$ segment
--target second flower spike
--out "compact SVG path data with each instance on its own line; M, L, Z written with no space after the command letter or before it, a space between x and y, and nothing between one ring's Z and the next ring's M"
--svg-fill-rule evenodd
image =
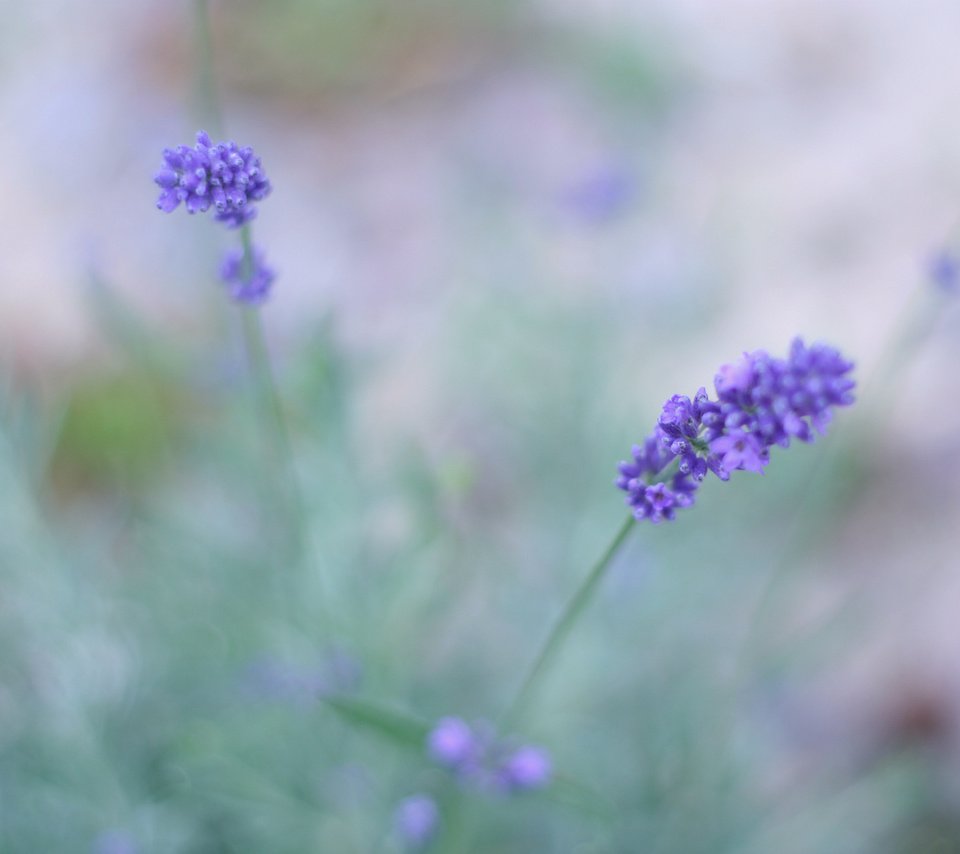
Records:
M257 246L251 249L251 257L246 260L244 249L236 248L228 251L221 262L220 275L232 298L237 302L249 305L260 305L267 299L275 277L275 271L266 264L264 252Z

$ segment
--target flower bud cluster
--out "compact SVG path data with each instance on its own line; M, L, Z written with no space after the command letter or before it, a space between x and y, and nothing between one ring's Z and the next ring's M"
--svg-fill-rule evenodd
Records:
M250 221L257 213L252 203L263 200L271 191L271 185L262 168L260 159L250 147L239 148L232 140L214 144L205 130L196 134L196 145L192 148L182 145L163 151L164 166L155 176L154 181L162 189L157 204L158 209L168 213L176 209L182 202L189 214L205 212L212 208L215 212L215 219L231 228L237 228Z
M240 147L233 141L214 143L205 131L198 131L194 148L182 145L163 151L164 164L153 180L162 189L157 201L157 208L168 214L183 204L188 213L193 214L214 210L214 220L232 229L242 228L255 217L257 212L254 203L263 200L272 189L259 158L250 147ZM263 251L250 245L246 236L244 248L228 251L221 264L220 277L234 300L247 305L259 305L266 300L275 277L274 271L266 264Z
M460 718L447 717L440 720L428 736L427 747L430 757L438 764L453 772L461 783L475 789L509 794L541 788L549 783L552 772L552 763L546 751L533 745L515 745L496 737L491 729L482 725L470 726Z
M696 491L709 471L725 482L736 469L762 473L768 461L771 446L788 447L794 437L808 443L826 430L835 407L852 404L855 382L849 375L854 366L835 349L822 345L806 346L799 337L793 341L788 358L775 358L760 350L745 354L738 362L722 366L715 379L716 399L711 399L703 387L692 398L676 394L664 403L654 431L632 450L633 460L621 462L615 485L626 492L635 517L657 523L674 518L677 509L693 505Z

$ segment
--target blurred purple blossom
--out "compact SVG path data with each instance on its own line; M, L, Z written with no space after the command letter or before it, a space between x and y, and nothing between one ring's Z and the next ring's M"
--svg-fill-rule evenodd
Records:
M606 166L588 173L569 187L562 196L564 206L580 219L591 224L600 224L610 221L625 211L636 195L636 181L626 170L613 166Z
M275 277L275 271L266 264L264 252L259 248L253 248L249 271L245 269L245 251L241 248L233 248L226 253L220 267L220 276L234 301L249 305L260 305L267 299Z
M453 716L440 719L429 735L427 744L429 756L439 764L449 768L464 766L479 750L479 739L469 725L459 718Z
M432 838L436 832L439 822L439 811L433 799L424 794L416 794L406 798L400 802L394 813L394 825L396 833L406 847L415 849L424 847Z
M548 784L552 769L549 755L541 748L529 745L514 746L496 736L492 728L485 724L469 725L459 718L447 717L439 721L427 737L427 752L432 759L454 773L461 783L477 790L510 793L540 788Z
M503 761L500 768L501 784L506 790L515 791L533 790L545 786L549 781L552 771L552 764L549 756L543 749L533 746L522 746L507 756Z
M947 249L942 249L933 255L928 262L928 274L931 280L941 289L947 292L956 292L960 283L960 259L954 251Z

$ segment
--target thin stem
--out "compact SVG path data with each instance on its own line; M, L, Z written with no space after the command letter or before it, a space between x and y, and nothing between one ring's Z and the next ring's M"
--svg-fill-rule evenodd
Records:
M293 557L299 557L304 545L304 516L299 487L296 477L288 431L264 336L260 313L258 307L242 307L241 312L244 343L264 423L264 433L270 437L272 461L278 470L282 472L280 477L285 506L283 516L291 521L288 532L288 543ZM249 229L245 226L241 233L244 250L243 266L247 269L252 262Z
M520 689L501 720L501 730L509 729L521 718L547 668L584 610L588 606L613 559L636 524L633 516L628 516L609 545L572 596L551 630L522 683Z
M285 562L292 563L302 561L309 546L307 521L295 468L287 426L264 337L259 308L244 305L241 309L243 337L265 433L268 438L274 471L280 474L274 481L280 500L277 505L284 541L282 555ZM223 135L222 115L217 91L209 0L194 0L194 28L196 55L195 91L198 108L211 133L218 137ZM253 275L255 264L250 224L244 224L240 231L242 248L241 277L246 281ZM289 589L292 603L298 602L296 592L291 585L291 573L287 572L285 583ZM263 503L268 510L274 505L269 495ZM323 624L330 627L329 615L324 615Z
M219 139L223 132L223 122L216 87L214 67L214 53L208 0L194 0L195 37L197 65L195 99L198 111L203 121L207 123L209 132Z

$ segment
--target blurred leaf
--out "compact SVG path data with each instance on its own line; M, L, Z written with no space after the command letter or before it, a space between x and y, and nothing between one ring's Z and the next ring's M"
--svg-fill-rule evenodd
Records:
M325 700L325 704L339 715L345 721L359 728L371 730L405 747L422 748L431 728L429 723L408 713L387 707L371 701L350 697L338 697Z
M172 426L172 401L162 402L149 382L141 375L134 373L107 377L95 377L77 387L68 402L54 459L52 475L58 487L101 488L119 482L127 486L141 484L158 469L165 453Z

